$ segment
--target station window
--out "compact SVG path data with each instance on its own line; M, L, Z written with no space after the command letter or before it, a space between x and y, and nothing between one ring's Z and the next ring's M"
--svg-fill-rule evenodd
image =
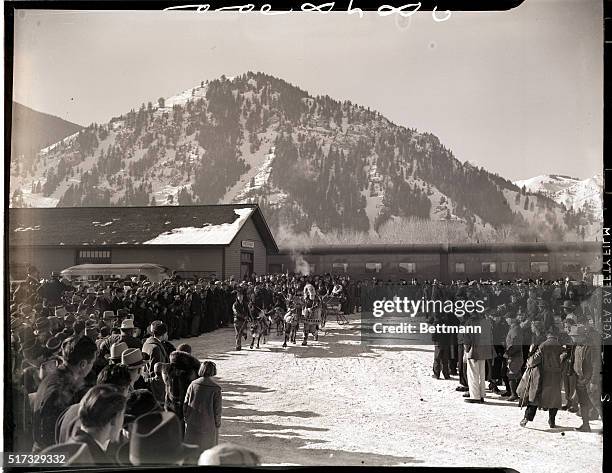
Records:
M402 273L415 273L416 271L416 263L412 262L402 262L404 263L399 263L399 272Z
M382 269L382 263L381 263L370 262L365 264L365 268L366 272L371 273L379 273Z
M513 273L517 272L517 263L515 262L502 262L501 265L501 272L504 273Z
M549 263L547 262L531 262L530 265L531 272L536 273L547 273L549 270Z
M482 262L481 265L481 269L483 273L494 273L497 271L495 262Z
M465 263L455 263L455 273L465 273Z
M253 263L253 253L247 252L241 252L240 257L241 263Z
M88 249L86 250L78 250L77 253L76 264L111 264L111 250L105 249Z
M332 271L335 272L347 272L348 268L348 263L333 263L332 266Z

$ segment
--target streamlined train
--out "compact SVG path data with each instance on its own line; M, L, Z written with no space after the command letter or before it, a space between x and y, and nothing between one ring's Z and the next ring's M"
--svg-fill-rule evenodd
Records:
M381 279L430 280L435 278L441 281L464 279L500 279L505 280L542 278L547 279L556 279L568 276L577 281L586 275L593 276L602 271L602 242L589 242L559 243L468 244L382 245L363 245L319 246L306 249L280 249L279 254L268 254L268 272L273 273L286 272L347 274L356 279L376 278Z

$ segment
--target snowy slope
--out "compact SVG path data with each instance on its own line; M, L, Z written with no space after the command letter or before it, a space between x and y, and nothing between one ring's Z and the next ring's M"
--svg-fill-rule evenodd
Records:
M524 185L527 191L536 193L540 192L550 197L567 208L571 208L576 211L583 209L587 210L594 215L601 215L602 209L602 202L603 182L602 177L598 175L582 180L566 176L556 175L541 175L529 179L516 181L513 183L522 188Z

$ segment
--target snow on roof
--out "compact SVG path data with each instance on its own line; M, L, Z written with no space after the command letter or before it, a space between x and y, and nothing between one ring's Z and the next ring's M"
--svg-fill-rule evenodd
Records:
M142 244L152 244L156 245L171 244L194 244L225 245L230 244L234 237L251 214L253 210L252 208L239 208L233 210L237 217L232 223L225 223L216 225L206 224L202 227L181 227L162 233L156 237L147 241Z

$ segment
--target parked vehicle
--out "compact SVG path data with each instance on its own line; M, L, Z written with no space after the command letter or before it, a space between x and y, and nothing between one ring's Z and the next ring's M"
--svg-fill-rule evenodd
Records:
M83 264L70 267L60 272L61 276L71 280L78 280L85 281L123 279L130 277L135 277L146 276L149 281L154 282L160 282L171 277L171 273L168 268L161 265L150 263L127 263L123 264Z

